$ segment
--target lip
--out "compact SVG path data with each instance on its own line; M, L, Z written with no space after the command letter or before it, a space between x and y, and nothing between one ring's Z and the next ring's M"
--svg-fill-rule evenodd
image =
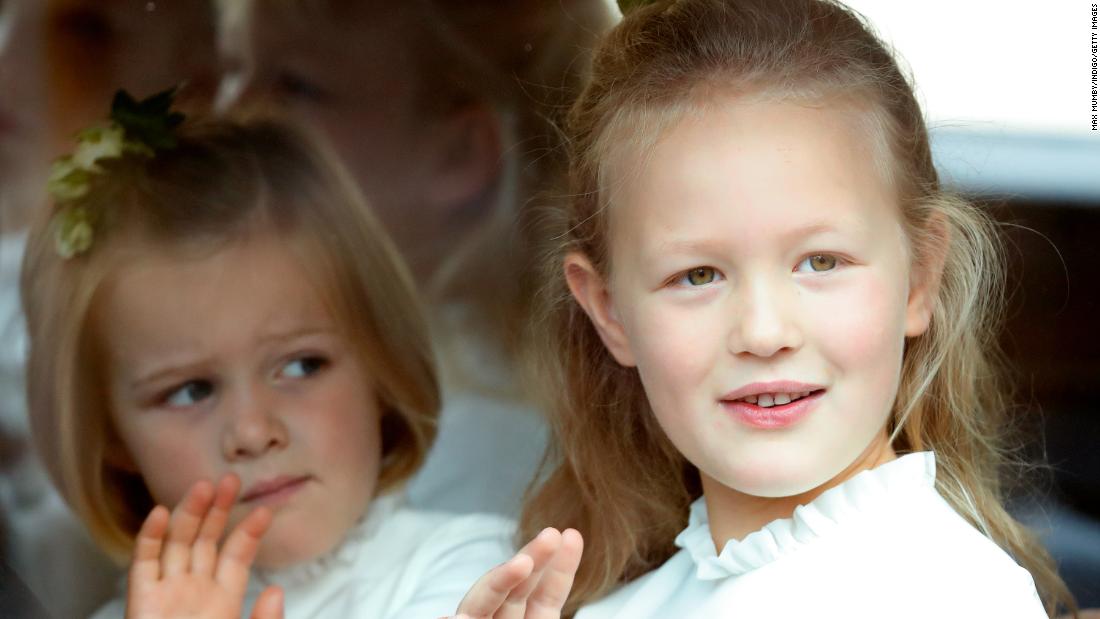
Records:
M738 400L745 397L754 395L776 393L794 393L823 390L825 386L785 380L766 382L758 382L749 384L723 395L720 399L724 401Z
M815 391L809 395L787 404L768 407L761 407L755 404L734 399L724 399L720 402L724 410L730 413L739 422L756 429L780 429L789 427L796 424L816 409L819 402L825 392L822 388L813 389L808 386L800 391ZM736 398L762 393L789 392L782 388L775 391L766 391L748 392ZM784 383L788 385L795 385L798 383Z
M268 505L284 503L305 486L313 477L309 475L295 476L282 475L257 482L249 487L239 498L239 502L246 503L268 504Z

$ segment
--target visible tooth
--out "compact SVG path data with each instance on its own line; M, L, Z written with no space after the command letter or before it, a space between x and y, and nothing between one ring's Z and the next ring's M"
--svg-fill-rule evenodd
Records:
M759 406L764 407L770 407L774 405L774 401L772 395L768 394L760 394L756 402Z
M744 398L744 400L750 403L756 404L757 402L757 396L753 395L752 396L748 396Z
M790 403L791 401L789 394L783 393L779 393L774 395L774 401L775 405L784 405Z
M810 392L809 391L805 391L800 394L800 397L806 397L808 396Z

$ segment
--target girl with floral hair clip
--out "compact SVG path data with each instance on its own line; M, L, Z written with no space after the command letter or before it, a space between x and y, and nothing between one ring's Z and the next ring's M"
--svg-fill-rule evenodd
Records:
M56 164L50 186L55 206L30 232L21 283L30 336L28 387L33 437L59 491L105 551L120 559L132 554L126 616L239 616L242 608L255 605L257 616L277 616L284 597L288 616L426 617L451 612L474 576L506 557L506 525L491 516L452 517L403 507L402 484L420 467L434 436L440 396L425 324L406 269L345 171L323 145L288 124L269 118L188 119L171 112L172 92L138 102L121 93L115 100L109 125L83 132L76 152ZM98 618L124 615L120 598L99 611ZM234 529L222 546L217 545L226 527Z
M979 209L941 188L914 89L891 54L861 18L838 2L826 0L662 0L631 10L595 52L591 77L564 126L570 150L570 192L550 210L549 250L535 344L559 449L554 470L524 508L521 537L547 525L575 527L586 539L578 570L554 576L570 594L562 607L526 609L527 619L574 615L580 619L659 617L1043 617L1074 605L1051 560L1034 535L1004 510L1002 483L1011 453L1008 392L997 363L995 338L1003 274L996 228ZM530 585L507 564L479 580L460 610L471 617L499 617L509 589ZM580 545L558 551L575 564Z

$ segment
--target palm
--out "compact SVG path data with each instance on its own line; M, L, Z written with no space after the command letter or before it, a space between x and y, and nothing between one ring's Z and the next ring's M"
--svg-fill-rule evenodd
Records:
M240 617L242 604L242 593L231 590L205 576L201 577L187 574L148 583L145 583L133 591L132 602L128 615L135 619L173 617L181 618Z
M129 578L126 619L166 619L171 618L236 619L240 617L251 566L263 535L271 521L271 513L265 509L255 510L236 526L219 550L218 543L228 521L228 515L240 486L239 480L231 476L221 480L216 489L207 482L200 482L195 485L170 517L166 508L158 506L150 513L137 537ZM259 598L252 616L256 619L279 619L282 615L281 592L276 588L268 588Z
M560 619L562 609L569 595L583 549L583 540L578 532L570 529L563 534L554 529L545 529L507 562L485 574L470 590L460 605L458 611L463 619Z

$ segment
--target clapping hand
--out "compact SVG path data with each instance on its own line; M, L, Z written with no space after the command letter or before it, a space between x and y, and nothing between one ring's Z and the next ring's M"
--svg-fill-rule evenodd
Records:
M196 482L171 515L164 506L156 506L150 513L137 536L133 559L128 576L126 619L162 619L169 618L236 619L240 617L252 562L257 554L261 539L273 519L271 511L263 506L251 512L234 528L219 549L219 542L240 488L240 480L231 474L221 479L216 486L207 481ZM260 595L252 614L253 619L281 619L283 615L282 591L276 587L269 587Z
M583 541L579 532L568 528L563 534L552 528L546 528L511 559L483 575L468 592L458 608L455 619L558 619L570 592L583 550Z

